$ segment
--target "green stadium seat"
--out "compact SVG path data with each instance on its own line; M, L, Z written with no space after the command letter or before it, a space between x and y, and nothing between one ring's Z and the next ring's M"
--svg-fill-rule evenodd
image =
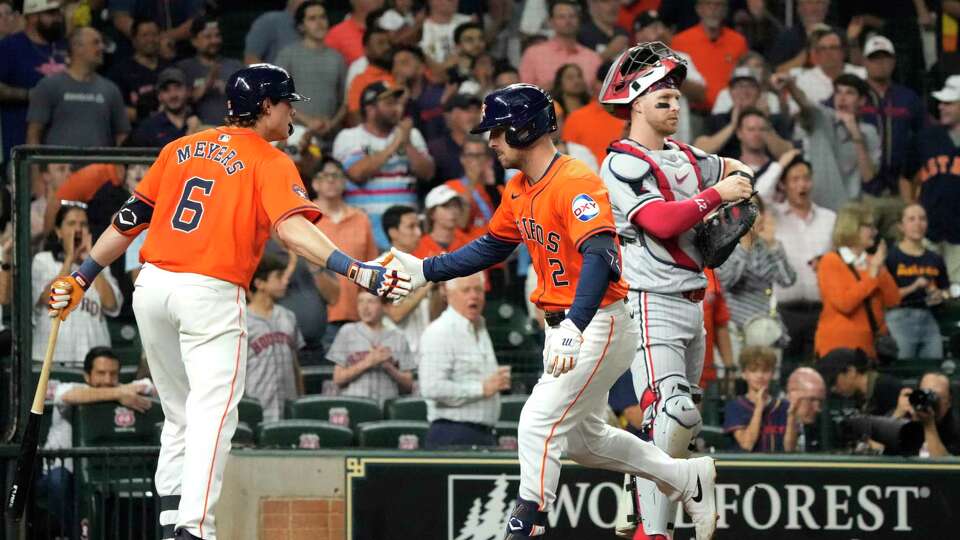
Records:
M712 384L708 385L704 392L702 399L702 414L704 425L722 425L722 412L724 405L724 400L720 392L721 383L715 380Z
M417 397L402 397L387 401L385 405L386 417L391 420L402 420L427 421L427 400Z
M65 383L85 383L83 367L67 367L52 365L49 379ZM39 376L41 366L37 363L33 368L35 376Z
M514 422L518 422L520 418L520 414L523 406L529 396L527 395L501 395L501 404L500 421Z
M274 448L314 449L321 448L340 448L353 446L354 435L351 429L343 426L335 425L325 421L315 420L296 419L267 422L260 425L258 431L259 447Z
M517 422L498 421L495 425L495 434L497 442L497 446L502 449L513 450L517 449L518 426Z
M245 422L239 421L236 430L231 442L234 447L251 447L255 446L255 437L253 429ZM162 421L155 424L155 444L159 446L161 443L161 435L164 422Z
M312 366L305 366L300 369L303 376L305 395L318 395L323 393L323 386L326 381L332 381L333 377L334 366L330 365L316 365Z
M119 320L107 318L107 324L111 342L111 348L117 355L121 361L121 366L139 366L142 352L142 346L139 337L139 332L134 320Z
M125 407L117 402L106 402L83 405L76 407L73 429L74 447L124 446L155 445L155 426L157 422L163 422L164 415L158 399L150 398L153 404L151 408L144 413L139 413Z
M294 419L305 419L331 421L340 425L346 425L354 429L361 423L382 420L382 413L379 403L375 400L365 398L351 397L305 396L290 402L290 417ZM341 418L339 412L346 409L346 418Z
M389 420L366 422L358 424L358 441L360 447L375 448L406 449L410 450L422 448L425 442L427 433L430 425L425 421Z
M263 409L258 399L250 397L243 397L238 404L238 413L239 421L247 423L250 426L256 426L263 421Z

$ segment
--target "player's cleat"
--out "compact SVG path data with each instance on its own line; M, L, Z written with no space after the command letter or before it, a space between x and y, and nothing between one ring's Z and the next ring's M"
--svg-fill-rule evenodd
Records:
M518 497L516 504L507 523L505 540L517 540L545 535L546 530L546 521L547 513L538 510L537 504Z
M715 532L718 518L716 509L715 492L716 470L713 458L709 457L699 457L683 461L689 468L687 484L681 494L681 500L685 511L694 523L697 540L711 540Z

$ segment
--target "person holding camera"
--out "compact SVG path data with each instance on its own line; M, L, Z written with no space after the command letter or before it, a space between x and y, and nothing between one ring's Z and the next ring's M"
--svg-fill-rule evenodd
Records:
M950 380L945 374L938 372L929 372L923 375L916 388L903 388L900 393L896 408L892 414L893 418L906 418L920 422L923 426L924 441L919 453L919 457L940 457L960 455L960 424L951 406Z

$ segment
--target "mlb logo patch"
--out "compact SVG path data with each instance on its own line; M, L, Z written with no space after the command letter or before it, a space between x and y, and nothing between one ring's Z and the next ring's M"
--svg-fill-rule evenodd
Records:
M223 143L229 142L231 138L231 136L227 134L222 134L218 136L218 142Z
M294 184L292 187L293 192L298 196L304 199L309 200L309 198L304 188L299 185Z
M599 205L588 194L580 194L573 200L572 208L573 215L581 222L587 222L598 216L600 212Z

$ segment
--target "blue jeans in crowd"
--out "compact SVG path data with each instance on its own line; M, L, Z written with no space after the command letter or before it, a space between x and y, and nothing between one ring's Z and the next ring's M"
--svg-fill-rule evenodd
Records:
M898 357L902 359L921 358L943 358L943 345L939 327L931 311L924 308L895 308L886 312L885 319L890 333L896 341L898 346Z

